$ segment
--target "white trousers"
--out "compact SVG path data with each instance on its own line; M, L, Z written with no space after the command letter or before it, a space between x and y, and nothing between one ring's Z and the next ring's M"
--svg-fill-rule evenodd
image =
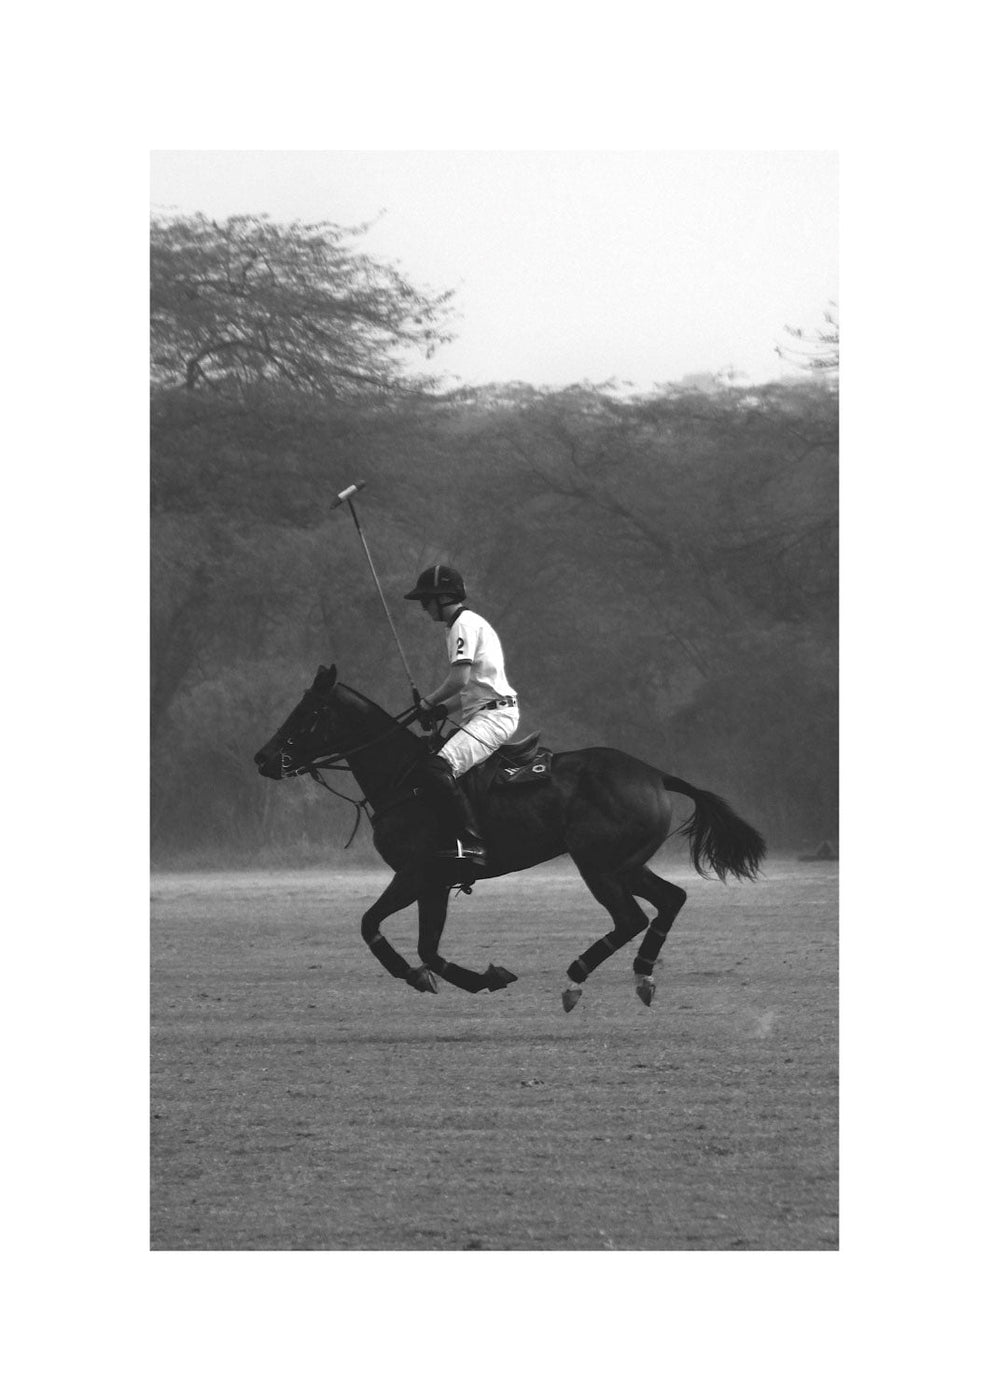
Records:
M487 758L502 744L508 741L517 730L519 722L519 710L517 706L478 711L470 719L463 721L463 727L455 733L439 752L450 765L456 778L460 777L472 767Z

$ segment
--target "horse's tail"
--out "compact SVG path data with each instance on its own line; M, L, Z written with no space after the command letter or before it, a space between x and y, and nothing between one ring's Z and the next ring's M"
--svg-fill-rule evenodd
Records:
M695 804L695 813L677 829L688 837L691 859L695 869L706 878L705 864L723 882L730 873L739 879L754 879L766 854L766 843L760 834L737 815L723 799L708 791L697 789L682 780L664 773L662 777L666 789L688 796Z

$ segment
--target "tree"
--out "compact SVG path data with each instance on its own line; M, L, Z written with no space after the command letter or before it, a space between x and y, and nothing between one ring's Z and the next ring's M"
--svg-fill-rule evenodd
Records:
M208 389L240 395L251 386L273 382L330 397L363 398L431 383L428 376L413 374L406 361L411 353L431 357L437 345L451 337L446 329L452 292L432 293L415 289L396 268L355 251L354 242L369 226L346 228L331 223L279 225L263 217L234 217L221 224L200 215L151 220L151 325L153 390L180 386L197 393Z
M830 302L823 315L824 325L812 331L786 326L785 330L795 344L788 346L776 346L776 352L780 358L807 370L821 372L837 372L839 365L839 324L837 303Z

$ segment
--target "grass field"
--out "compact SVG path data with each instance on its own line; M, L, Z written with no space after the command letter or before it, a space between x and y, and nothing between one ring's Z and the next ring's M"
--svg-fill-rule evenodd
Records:
M657 966L657 995L650 1009L634 996L630 946L593 974L575 1011L565 1016L560 999L566 965L610 924L567 862L476 886L473 896L454 899L441 951L451 960L482 969L492 960L518 973L519 981L501 992L471 996L441 982L439 996L423 995L388 977L360 941L359 917L388 881L388 871L159 875L152 887L152 1249L163 1250L829 1250L837 1248L837 866L779 860L757 884L723 886L661 861L656 869L688 890L688 899ZM413 910L385 923L387 937L416 963Z

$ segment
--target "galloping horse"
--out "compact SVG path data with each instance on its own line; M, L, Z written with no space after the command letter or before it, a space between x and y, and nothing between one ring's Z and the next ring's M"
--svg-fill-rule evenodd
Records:
M652 968L687 894L654 873L645 863L669 836L672 817L671 791L683 794L695 803L695 814L682 826L697 873L753 879L766 852L764 839L720 798L609 747L555 754L547 779L512 790L494 785L477 805L488 848L488 864L478 878L490 879L569 854L592 894L609 913L615 925L567 968L570 985L562 992L565 1011L574 1009L587 976L615 951L646 930L633 965L638 997L649 1006L655 990ZM497 990L518 979L507 969L491 965L481 973L441 958L438 947L447 915L450 887L430 859L440 835L429 804L419 796L417 771L430 752L426 741L408 732L413 712L395 718L337 679L336 667L320 667L309 689L268 743L254 756L260 775L274 779L317 773L320 768L345 765L352 772L371 811L375 848L396 873L386 890L362 917L361 931L366 944L390 974L422 992L435 992L437 976L466 991ZM418 902L420 966L412 968L381 934L382 920ZM636 895L656 907L651 923L637 902Z

